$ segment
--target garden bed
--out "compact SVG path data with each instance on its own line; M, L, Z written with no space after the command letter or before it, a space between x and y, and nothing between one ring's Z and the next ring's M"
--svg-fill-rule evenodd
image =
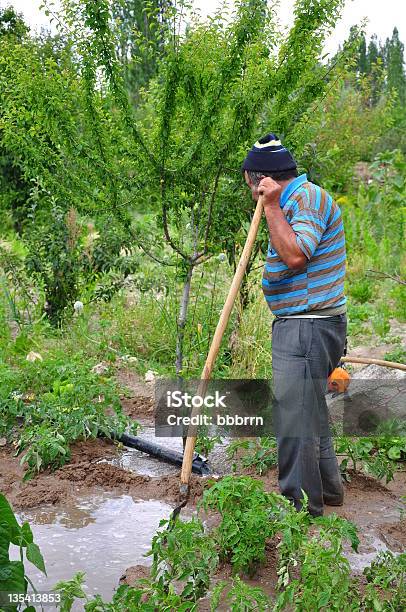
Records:
M45 519L52 534L52 520L57 525L61 508L72 509L90 500L109 500L135 509L142 501L162 504L162 519L176 505L179 487L179 469L161 463L163 470L169 469L169 473L158 476L145 475L145 466L149 465L153 474L157 460L147 456L139 457L140 473L137 473L137 454L131 459L130 468L122 467L129 464L122 460L128 451L107 440L97 439L78 442L73 445L71 462L53 472L46 471L23 483L23 471L11 445L0 448L0 489L5 493L15 509L31 522L35 534L37 521L39 526ZM354 572L362 572L363 567L382 550L401 552L405 549L406 533L406 521L401 519L401 497L406 489L406 472L397 472L393 481L388 485L362 474L349 472L351 480L345 485L345 502L343 507L326 508L326 514L336 514L355 523L359 530L360 544L359 553L354 553L347 544L346 551ZM128 388L122 400L125 411L131 414L136 406L137 418L146 426L152 427L151 390L129 371L119 372L119 380ZM122 516L123 533L134 533L133 550L121 559L122 563L133 558L139 564L117 567L117 583L122 573L122 582L131 584L148 571L148 560L140 564L140 541L145 548L142 538L143 523L131 527ZM251 577L244 577L248 585L261 587L269 596L274 594L277 580L275 543L266 544L265 561ZM192 475L190 502L182 514L185 519L195 513L206 483L212 478L202 478ZM246 468L243 473L252 475L263 482L266 491L277 491L277 472L274 467L262 476L255 475L252 468ZM223 562L217 570L212 585L231 576L232 566ZM219 521L215 512L209 510L203 517L206 525L211 528ZM225 452L217 447L210 458L218 463L216 454ZM70 576L71 568L66 566L66 579ZM102 584L104 570L100 567L100 579ZM38 520L38 516L44 516L44 512L50 518ZM98 591L108 597L105 587ZM117 525L112 521L111 528L117 530ZM55 508L54 515L48 511L51 507ZM38 525L37 539L42 533ZM204 599L200 609L206 609ZM76 539L72 531L72 543ZM51 556L59 554L53 550ZM63 547L60 552L63 559Z

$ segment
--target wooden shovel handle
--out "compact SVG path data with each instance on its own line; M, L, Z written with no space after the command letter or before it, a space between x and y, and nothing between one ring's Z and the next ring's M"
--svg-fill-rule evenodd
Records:
M406 371L406 365L404 364L373 358L344 356L346 357L342 357L340 361L346 363L372 364L401 370Z
M260 196L257 203L243 251L240 259L219 319L211 344L201 376L201 382L199 386L197 394L203 396L206 391L220 347L222 339L228 323L232 309L239 291L251 254L257 235L263 211L262 197ZM196 441L197 427L192 425L188 431L184 452L181 475L181 492L185 492L184 490L188 485L191 473L194 450ZM198 408L192 411L192 417L200 412Z

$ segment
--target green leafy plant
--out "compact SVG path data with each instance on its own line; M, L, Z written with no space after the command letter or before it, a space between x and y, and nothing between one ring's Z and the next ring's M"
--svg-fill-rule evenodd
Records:
M83 588L85 580L85 572L78 572L72 579L58 582L56 584L53 588L54 591L59 594L61 598L58 606L59 612L70 612L76 599L83 599L87 600L87 596Z
M397 470L397 461L404 460L406 450L403 424L395 422L387 423L381 426L376 436L372 437L353 438L345 437L336 437L335 441L336 453L347 455L341 462L340 466L343 473L348 477L348 470L351 461L353 471L357 471L363 468L366 473L381 479L385 478L387 483L393 480L395 471Z
M265 559L265 546L268 539L273 536L277 527L277 520L272 520L272 516L294 511L293 506L283 497L274 493L266 493L262 482L249 477L241 476L226 476L211 486L209 490L204 492L203 501L203 507L217 510L220 514L222 519L215 536L219 546L221 558L229 560L236 570L253 573L257 565Z
M199 428L198 435L195 447L196 452L205 455L203 456L208 456L217 444L222 444L222 439L220 435L212 436L208 435L203 429L204 428Z
M364 278L359 280L356 282L350 283L349 288L350 295L355 299L358 303L363 304L370 301L372 297L373 293L373 288L369 279Z
M112 602L108 603L104 602L99 594L85 605L85 612L121 612L124 610L130 610L136 612L156 612L157 610L164 612L172 612L175 610L182 612L197 612L198 608L198 604L188 599L185 600L176 593L172 584L166 590L162 589L161 585L153 581L145 580L139 586L131 587L124 585L120 586L114 595Z
M255 467L256 471L259 475L265 474L270 468L277 466L277 447L275 438L267 436L261 438L245 440L235 440L230 443L227 448L227 455L231 458L237 457L242 466L246 468ZM245 452L240 456L241 450Z
M385 354L384 359L387 361L391 361L403 364L406 364L406 350L402 347L401 346Z
M374 560L363 572L366 578L367 584L364 599L364 603L365 609L377 611L386 611L399 612L405 609L406 603L406 554L395 555L390 551L380 552L375 562Z
M222 594L226 592L225 598L228 608L232 612L250 612L254 610L260 612L272 609L271 600L264 592L261 588L248 585L237 576L232 579L231 585L226 581L220 581L213 589L211 601L211 611L214 612L218 609Z
M26 521L21 525L19 525L11 507L4 495L0 492L0 591L4 597L7 594L26 594L29 583L35 592L35 588L26 574L24 564L24 552L25 554L25 559L30 562L42 572L46 574L44 561L38 546L34 541L33 535L29 525ZM18 546L20 554L20 560L16 561L10 559L9 552L10 545ZM7 610L17 610L22 609L20 604L7 606ZM7 600L1 603L8 604ZM32 607L24 609L34 609Z
M294 610L301 611L324 608L334 610L352 609L351 605L354 601L354 587L352 583L350 565L343 552L343 540L349 540L353 549L357 550L359 543L355 525L350 522L335 515L313 519L311 522L299 514L298 516L288 516L279 548L280 558L278 573L279 579L278 584L280 591L274 609L281 610L292 605ZM314 535L309 534L310 523L318 529ZM334 568L333 575L330 571Z
M152 575L162 588L167 589L171 583L178 582L182 585L180 595L182 599L190 599L195 602L209 590L210 578L218 563L218 553L213 539L205 533L203 523L197 518L193 518L187 522L176 519L169 528L157 532L152 541L151 549L148 554L153 556ZM161 521L160 526L168 526L169 521Z
M136 432L138 425L123 414L116 383L112 379L93 373L90 366L83 367L81 354L77 354L69 361L63 356L62 361L57 357L48 357L45 361L23 362L18 370L0 364L0 368L5 374L4 383L0 391L0 414L5 416L0 431L11 441L15 442L17 453L22 455L21 463L27 468L25 478L30 478L37 472L47 467L56 468L69 461L70 455L69 445L75 441L100 436L112 437L113 432L120 434L127 430Z

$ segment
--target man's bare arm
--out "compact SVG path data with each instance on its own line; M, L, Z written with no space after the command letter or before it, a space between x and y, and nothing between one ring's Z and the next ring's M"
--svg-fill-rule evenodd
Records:
M306 256L297 244L296 235L286 219L280 205L281 186L270 178L266 177L260 183L258 189L258 194L263 196L264 208L272 246L284 263L292 270L302 270L306 264L307 260Z

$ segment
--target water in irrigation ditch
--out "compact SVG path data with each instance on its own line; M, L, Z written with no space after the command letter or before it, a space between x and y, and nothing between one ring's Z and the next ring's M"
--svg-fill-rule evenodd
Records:
M116 496L104 494L78 498L74 505L54 506L45 506L18 514L19 521L28 520L33 530L34 537L44 556L48 576L46 577L27 562L28 575L39 592L51 589L57 581L70 579L77 571L84 571L86 575L86 591L89 596L99 592L105 600L109 601L118 585L119 578L130 565L138 564L150 565L149 557L143 557L149 549L153 535L157 529L161 519L168 518L172 510L170 505L157 500L145 501L135 501L128 495ZM76 610L82 610L84 605L78 604Z

